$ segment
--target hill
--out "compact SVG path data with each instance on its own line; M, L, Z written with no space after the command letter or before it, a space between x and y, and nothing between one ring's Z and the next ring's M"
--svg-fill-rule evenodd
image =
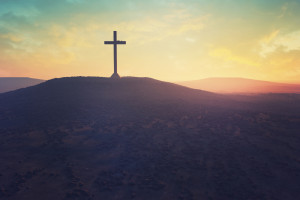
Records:
M271 82L240 78L208 78L199 80L182 82L178 82L178 84L192 88L197 89L220 93L296 93L300 93L300 84L291 84Z
M192 89L170 83L158 81L153 79L128 77L117 80L95 77L73 77L49 80L38 85L6 93L0 95L0 199L296 199L300 197L299 188L300 167L299 162L300 96L295 94L277 94L245 96L241 95L224 95Z
M18 89L23 88L25 88L31 86L36 85L40 83L44 82L44 80L30 78L22 77L0 77L0 93L2 93Z

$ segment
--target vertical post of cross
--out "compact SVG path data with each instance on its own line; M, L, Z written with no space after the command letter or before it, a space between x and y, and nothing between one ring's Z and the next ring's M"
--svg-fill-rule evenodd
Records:
M117 74L117 42L116 44L117 40L117 31L112 32L114 33L114 74Z

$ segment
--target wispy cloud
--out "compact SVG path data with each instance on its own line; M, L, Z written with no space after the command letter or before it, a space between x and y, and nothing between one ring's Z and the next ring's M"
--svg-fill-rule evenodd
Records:
M230 61L235 62L239 64L251 66L260 66L260 63L253 60L244 56L242 56L232 52L230 49L226 48L214 48L216 49L212 49L209 54L210 56L221 59L225 61Z
M279 18L283 18L285 16L288 9L288 6L287 5L283 5L281 8L281 12L279 16L277 17Z
M263 57L265 57L274 52L280 48L281 48L286 52L288 52L294 50L300 50L300 30L298 30L288 33L283 34L279 34L279 30L276 30L269 35L262 39L261 43L261 48L260 55Z

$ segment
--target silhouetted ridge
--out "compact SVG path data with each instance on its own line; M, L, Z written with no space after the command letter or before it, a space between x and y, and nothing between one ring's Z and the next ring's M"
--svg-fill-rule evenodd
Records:
M291 96L282 95L279 102L270 95L250 97L223 95L189 88L170 83L148 78L125 77L120 79L116 79L96 77L72 77L68 78L60 78L47 81L38 85L2 94L0 94L0 112L7 113L2 121L0 121L0 125L6 126L10 124L10 119L18 119L20 123L24 125L41 122L46 123L59 123L60 121L73 120L85 118L87 119L98 117L108 119L107 116L122 117L126 116L127 119L166 114L170 111L183 112L191 112L194 110L210 109L211 112L221 113L223 109L238 110L242 110L253 109L258 111L262 110L274 112L282 112L283 108L289 114L298 112L298 107L299 95Z
M10 93L8 96L34 96L46 100L50 98L54 100L64 98L71 100L80 99L87 99L91 100L96 99L109 99L118 101L128 99L136 102L140 100L149 101L162 100L181 100L190 101L191 99L196 97L205 99L206 98L220 97L222 95L218 95L208 92L196 90L177 85L172 83L164 82L149 78L126 77L121 79L114 79L98 77L70 77L64 78L52 79L36 86Z
M44 82L44 80L38 79L29 78L25 77L0 77L0 93L16 90L21 88L25 88L31 86L36 85L40 83Z
M127 77L119 79L115 79L96 77L72 77L68 78L59 78L50 80L35 86L3 94L0 95L1 111L10 113L17 118L24 124L29 123L34 123L40 120L48 123L57 122L61 120L66 120L84 116L89 117L97 115L111 115L118 116L127 115L128 118L137 117L148 112L155 113L163 109L167 111L169 109L188 110L194 109L194 106L207 105L221 105L222 96L208 92L196 90L170 83L160 81L149 78L143 78ZM16 116L12 113L18 113Z

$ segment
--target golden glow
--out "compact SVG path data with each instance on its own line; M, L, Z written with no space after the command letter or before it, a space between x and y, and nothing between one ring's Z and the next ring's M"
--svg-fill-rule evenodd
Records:
M236 55L230 50L225 48L218 48L211 51L210 52L210 56L213 57L220 58L224 60L225 61L231 61L235 62L239 64L253 66L257 66L261 65L257 62L250 60L249 58Z

